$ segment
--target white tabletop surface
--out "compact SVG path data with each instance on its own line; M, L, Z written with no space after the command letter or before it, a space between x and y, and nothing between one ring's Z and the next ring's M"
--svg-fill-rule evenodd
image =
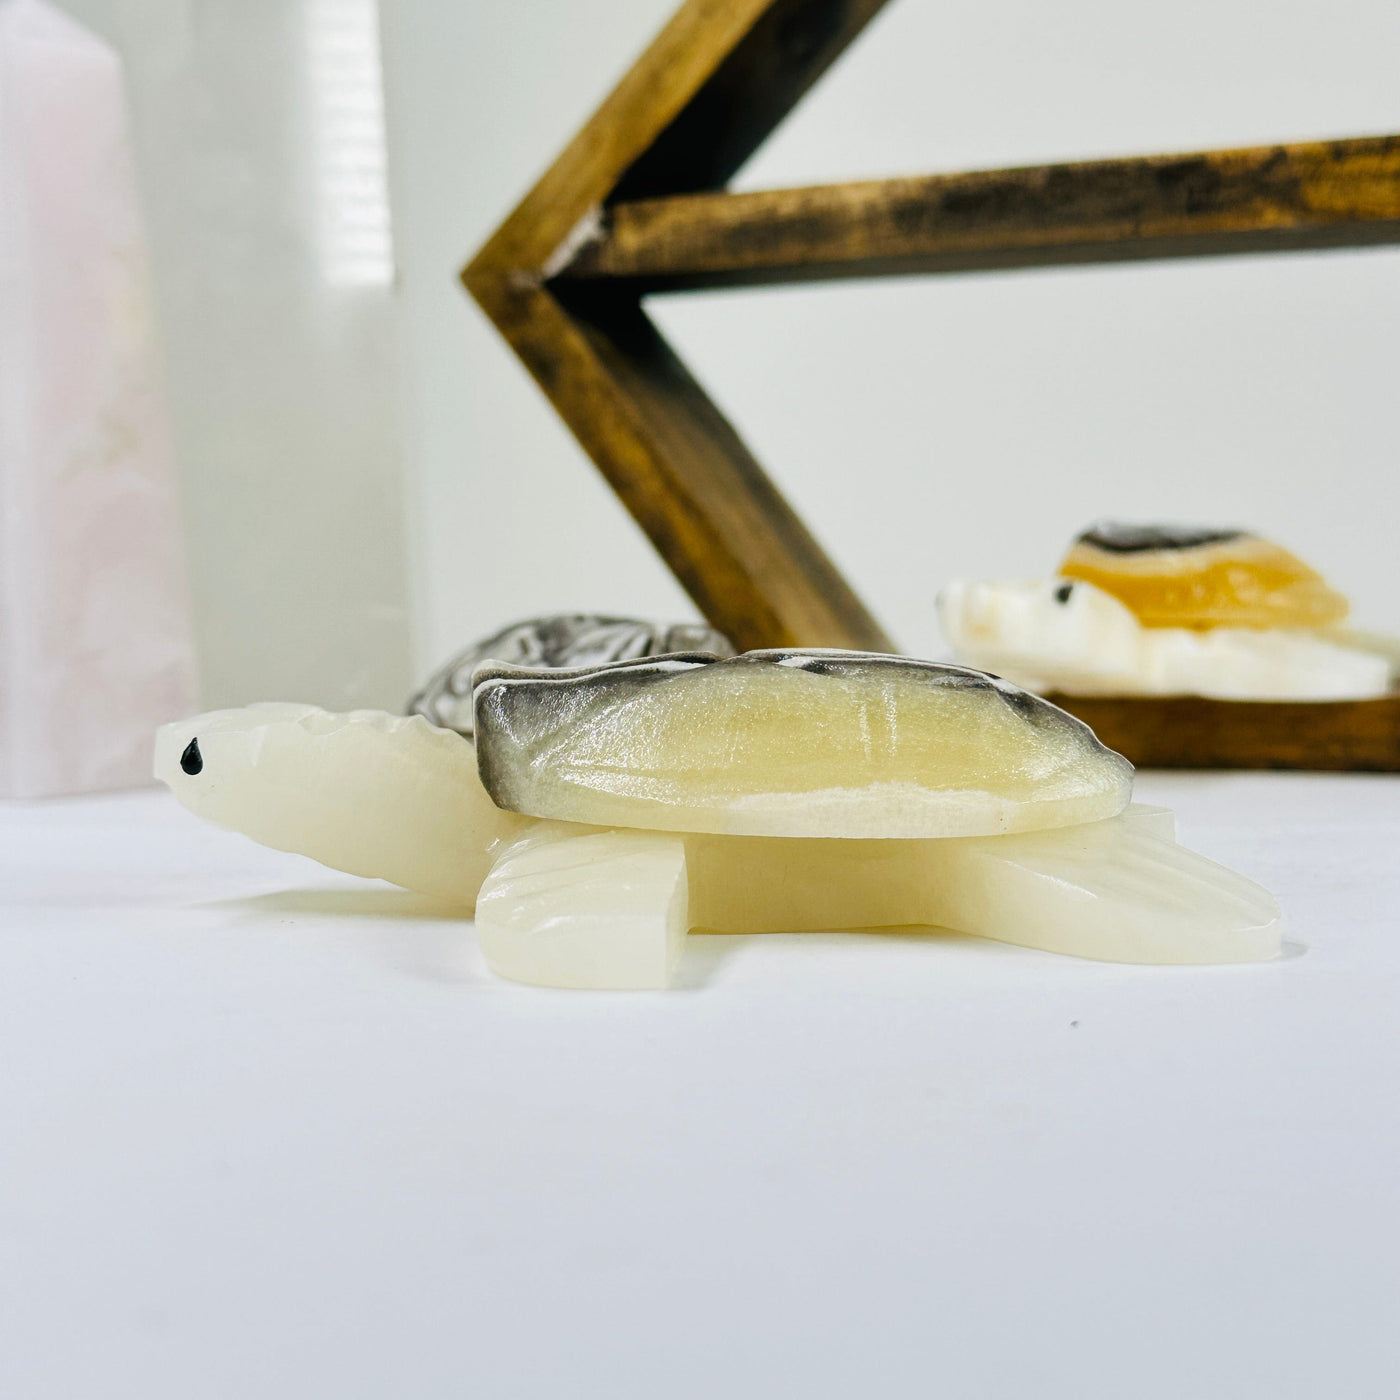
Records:
M157 792L0 808L0 1395L7 1397L201 1397L686 1396L1265 1397L1395 1397L1400 1385L1400 778L1144 775L1137 796L1177 807L1186 843L1265 882L1281 897L1295 946L1276 964L1237 968L1159 969L1100 965L943 935L692 938L679 991L640 994L548 992L498 982L485 972L470 928L389 887L356 881L203 826Z

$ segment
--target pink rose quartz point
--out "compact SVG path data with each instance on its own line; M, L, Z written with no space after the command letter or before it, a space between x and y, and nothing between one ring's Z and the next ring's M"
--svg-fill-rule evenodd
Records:
M102 40L41 0L0 3L0 484L0 795L28 797L132 786L149 782L153 729L196 706L194 652L173 467L130 144L121 59Z

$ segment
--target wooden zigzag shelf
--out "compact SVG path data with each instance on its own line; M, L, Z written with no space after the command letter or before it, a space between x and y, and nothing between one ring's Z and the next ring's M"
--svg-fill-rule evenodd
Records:
M1176 156L1159 156L735 194L723 186L882 7L885 0L688 0L464 272L464 283L524 363L705 616L741 648L800 645L898 650L644 312L641 297L660 291L1400 243L1400 135ZM1400 696L1369 702L1276 705L1202 700L1061 700L1135 762L1166 766L1400 769Z

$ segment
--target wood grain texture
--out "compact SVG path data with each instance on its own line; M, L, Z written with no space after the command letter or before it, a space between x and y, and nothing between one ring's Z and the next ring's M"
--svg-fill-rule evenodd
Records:
M564 305L545 288L501 285L487 308L528 368L707 619L743 649L774 645L821 645L891 652L892 644L724 419L634 302Z
M610 201L629 200L722 187L885 4L887 0L775 0L650 147L623 176L609 196Z
M521 359L705 616L740 647L822 645L888 651L894 646L723 417L642 312L634 295L561 294L547 284L550 271L589 227L620 179L650 179L637 163L658 141L693 179L701 146L697 123L714 125L732 161L744 157L877 9L874 0L689 0L464 272L462 281ZM757 84L749 100L740 99L744 84Z
M1046 697L1090 725L1102 741L1140 767L1186 769L1290 769L1299 770L1400 772L1400 697L1399 693L1371 700L1312 702L1255 702L1212 700L1190 697L1081 698L1055 694Z
M623 177L715 76L716 70L770 8L771 0L687 0L463 272L468 290L493 277L541 278L556 254L605 201Z
M738 194L700 193L614 204L560 273L567 279L622 279L645 291L920 273L940 273L1092 262L1189 257L1400 242L1400 137L1381 137L1176 156L1158 156Z
M884 0L688 0L463 273L465 285L510 344L709 621L742 647L818 645L892 651L890 641L641 309L647 290L1344 246L1400 241L1400 138L1386 137L1196 155L1108 161L737 195L719 189L875 14ZM1265 705L1181 699L1060 700L1142 766L1358 768L1400 772L1400 697L1351 704Z

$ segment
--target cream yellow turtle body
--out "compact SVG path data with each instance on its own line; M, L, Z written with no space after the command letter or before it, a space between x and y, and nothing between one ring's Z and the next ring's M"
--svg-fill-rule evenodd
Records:
M665 655L560 671L485 663L473 679L474 741L424 720L363 711L337 716L305 706L259 706L195 717L160 730L155 771L193 812L280 849L300 851L340 870L387 879L474 912L483 954L498 974L543 986L665 987L691 930L737 933L934 926L1073 955L1124 962L1239 962L1275 956L1282 931L1276 903L1259 886L1175 844L1170 813L1131 805L1132 768L1073 717L1006 682L968 669L871 654L820 650Z

